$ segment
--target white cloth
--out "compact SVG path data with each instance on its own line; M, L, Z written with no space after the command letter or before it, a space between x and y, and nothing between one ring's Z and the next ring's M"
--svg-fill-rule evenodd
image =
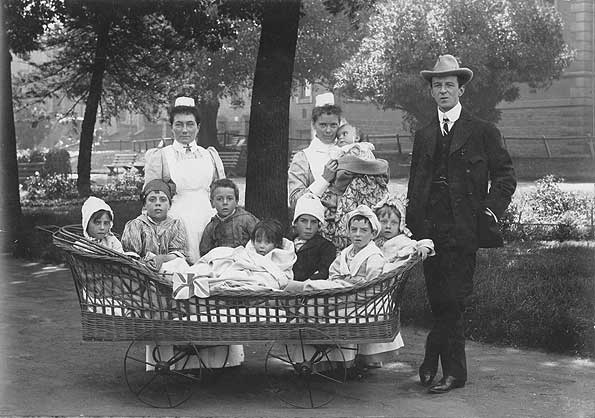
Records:
M173 198L169 215L182 221L185 227L187 235L188 258L192 264L200 258L199 245L203 231L215 212L211 205L209 195L209 188L214 176L214 167L213 160L209 152L203 148L198 146L194 147L192 152L193 158L186 159L184 145L174 140L174 144L163 148L163 152L168 165L171 179L176 185L176 194Z
M320 197L328 187L329 183L322 177L324 167L331 158L331 154L335 152L338 148L334 143L328 144L323 143L319 138L315 136L308 147L303 150L308 162L310 170L314 178L314 183L313 183L307 187L316 195Z

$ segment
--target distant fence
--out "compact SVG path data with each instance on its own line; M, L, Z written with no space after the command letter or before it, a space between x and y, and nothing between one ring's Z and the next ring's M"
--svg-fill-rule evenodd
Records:
M529 158L586 158L595 159L595 138L588 136L550 137L542 136L540 137L504 137L504 143L512 157ZM411 154L413 147L413 136L402 134L383 134L379 135L366 135L364 139L374 144L377 151L386 152L395 152L399 154ZM223 147L237 148L246 146L248 135L225 132L217 133L218 141ZM132 140L133 152L143 152L151 148L157 147L162 140L166 145L171 143L172 138L153 138L153 139ZM310 141L308 138L289 138L289 154L307 147Z

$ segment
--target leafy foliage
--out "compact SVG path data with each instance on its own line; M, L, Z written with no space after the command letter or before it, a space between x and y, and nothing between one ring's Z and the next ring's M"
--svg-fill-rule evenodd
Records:
M473 69L474 79L467 86L461 101L479 117L495 122L501 117L496 105L502 101L512 101L518 98L519 90L514 83L526 82L535 87L546 87L558 78L573 58L573 53L563 39L561 18L554 8L536 0L506 0L495 2L491 0L454 0L450 2L431 0L420 2L413 0L387 0L376 4L375 11L367 25L367 33L357 54L338 71L339 84L350 96L368 99L386 108L406 110L413 129L416 121L423 122L433 115L434 102L429 95L427 82L420 77L419 71L432 68L439 54L451 54L457 57L461 65Z

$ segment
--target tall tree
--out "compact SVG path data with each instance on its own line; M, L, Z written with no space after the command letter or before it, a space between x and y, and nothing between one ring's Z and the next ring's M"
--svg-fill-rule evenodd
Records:
M2 128L0 142L0 176L2 197L0 208L0 229L5 233L3 244L12 246L17 242L21 223L21 211L19 191L14 115L12 101L11 65L12 59L11 51L17 54L34 50L38 48L40 38L46 27L61 11L61 2L51 0L45 1L5 0L0 8L0 60L1 64L0 73L0 124Z
M289 117L289 103L291 92L291 85L300 13L300 0L268 0L265 5L262 15L261 34L253 86L248 143L248 158L246 180L246 207L260 218L273 217L287 223L287 180Z
M77 188L82 196L90 194L90 170L94 128L99 107L106 116L115 115L122 109L141 111L148 117L154 116L158 107L164 103L163 98L164 81L170 74L170 67L164 51L186 49L190 40L195 40L196 44L214 49L221 47L221 36L228 36L229 22L217 14L211 3L200 0L193 0L172 4L168 2L154 1L144 2L140 1L120 2L113 0L97 0L93 1L71 0L61 24L48 40L48 46L54 49L49 61L38 66L39 71L27 79L37 88L29 89L29 95L42 98L50 94L65 94L76 102L84 100L86 105L79 147Z
M553 7L546 6L539 0L504 0L496 2L489 0L454 0L447 2L436 0L421 2L413 0L386 0L376 5L376 9L367 26L368 33L358 52L337 74L341 84L351 96L368 99L386 108L406 110L412 129L417 121L423 122L432 116L434 107L427 85L419 75L419 70L432 68L438 55L447 53L458 57L461 63L474 71L474 81L467 86L461 101L479 117L496 122L501 114L495 107L502 101L513 101L519 97L518 82L526 82L535 87L545 87L558 78L571 61L573 53L563 39L561 18Z

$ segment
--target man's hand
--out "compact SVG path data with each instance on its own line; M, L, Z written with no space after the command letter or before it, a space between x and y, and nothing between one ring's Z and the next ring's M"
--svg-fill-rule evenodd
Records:
M325 165L323 171L322 177L329 183L331 183L335 178L338 167L338 161L333 159L334 160L329 160Z

